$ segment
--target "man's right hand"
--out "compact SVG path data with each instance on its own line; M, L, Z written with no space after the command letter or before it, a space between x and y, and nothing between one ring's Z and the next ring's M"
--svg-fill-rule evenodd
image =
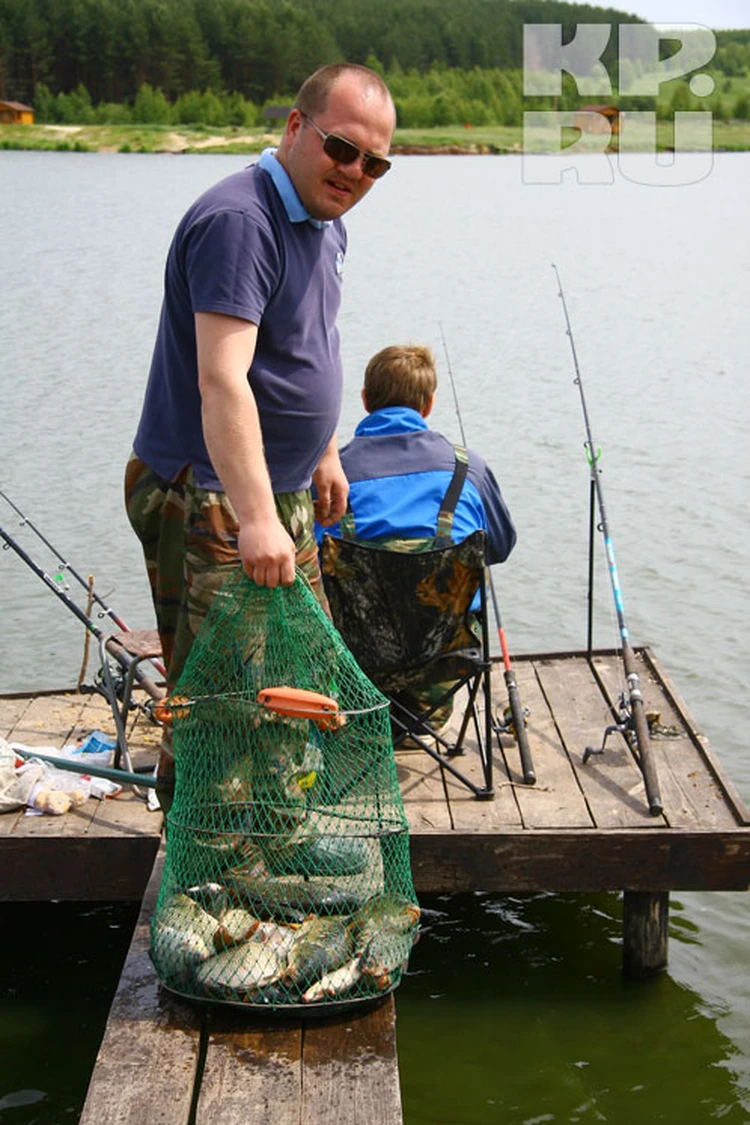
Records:
M250 522L241 523L238 540L239 553L245 573L258 585L272 588L291 585L295 578L295 545L290 535L279 521L276 519L257 524Z

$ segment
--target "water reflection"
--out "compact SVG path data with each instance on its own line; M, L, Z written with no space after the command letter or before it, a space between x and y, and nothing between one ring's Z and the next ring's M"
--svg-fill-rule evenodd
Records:
M637 1120L685 1125L718 1118L731 1123L747 1122L750 1102L734 1071L738 1050L716 1025L726 1010L666 975L647 981L628 981L621 975L621 899L614 895L477 896L424 896L425 928L397 998L399 1055L406 1125L535 1125L542 1122L605 1122L628 1125ZM696 940L696 931L674 902L669 944Z

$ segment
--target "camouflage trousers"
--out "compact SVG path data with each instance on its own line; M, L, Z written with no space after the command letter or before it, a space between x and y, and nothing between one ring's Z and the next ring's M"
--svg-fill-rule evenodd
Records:
M125 499L127 515L143 549L167 674L167 690L173 690L215 594L239 564L237 518L225 493L198 488L189 466L173 481L162 479L132 453L127 465L125 477ZM306 578L327 612L328 607L319 570L317 546L313 529L314 517L310 491L304 490L275 495L276 508L280 520L295 542L296 565Z

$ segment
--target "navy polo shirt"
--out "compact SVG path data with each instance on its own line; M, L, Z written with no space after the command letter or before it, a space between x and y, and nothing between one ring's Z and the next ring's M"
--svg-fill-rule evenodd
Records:
M321 224L309 218L282 166L268 150L258 162L214 185L192 205L178 226L167 257L163 304L142 413L134 445L135 453L157 474L172 481L189 463L199 487L222 490L207 452L202 431L194 319L195 312L223 313L259 325L256 353L248 375L260 415L265 454L274 493L308 488L319 459L336 430L341 406L342 372L336 319L340 303L346 235L342 221Z

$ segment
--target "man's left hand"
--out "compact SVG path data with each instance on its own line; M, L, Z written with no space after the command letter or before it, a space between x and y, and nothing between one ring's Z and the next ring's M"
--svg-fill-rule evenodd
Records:
M315 518L321 526L330 526L338 522L346 510L349 490L349 485L341 465L334 437L323 455L313 476L317 497L314 501Z

